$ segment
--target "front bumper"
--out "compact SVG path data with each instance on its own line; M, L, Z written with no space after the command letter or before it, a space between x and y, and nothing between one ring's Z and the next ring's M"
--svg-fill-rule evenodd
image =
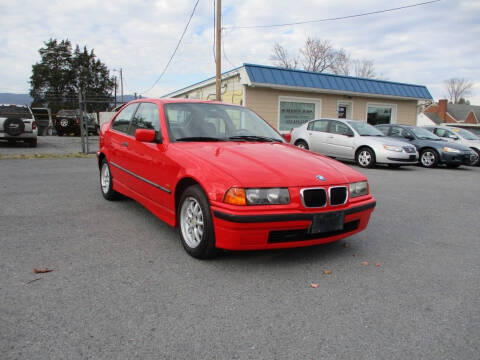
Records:
M374 197L367 200L353 204L338 210L331 210L312 212L290 212L274 214L254 214L242 215L226 212L221 209L212 208L216 240L216 247L229 250L250 250L284 248L309 246L336 241L364 230L367 226L376 203ZM344 223L341 229L317 233L311 233L309 230L315 215L333 214L343 212Z
M441 156L441 162L447 165L469 165L474 162L475 162L476 156L477 155L472 152L453 153L449 153L443 152Z
M376 162L386 164L394 164L413 165L418 162L418 153L397 152L391 151L383 150L376 153Z

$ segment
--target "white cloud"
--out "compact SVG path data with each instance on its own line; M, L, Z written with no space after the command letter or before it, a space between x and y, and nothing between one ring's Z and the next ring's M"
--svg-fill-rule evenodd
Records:
M248 30L230 29L232 25L240 26L274 24L342 16L414 4L408 0L389 3L380 0L352 1L329 1L314 2L305 0L285 1L232 0L223 3L224 51L222 55L222 68L226 70L245 63L271 64L270 57L273 44L277 41L295 53L308 35L330 40L335 46L345 48L353 57L373 59L378 71L390 80L427 85L435 99L444 96L443 81L451 77L464 77L478 84L470 98L480 105L480 70L478 66L478 53L480 34L480 2L475 0L443 1L419 7L375 15L336 21L319 22L284 28L254 29ZM2 4L2 21L0 25L0 92L27 92L32 65L39 60L38 50L48 38L69 39L74 44L94 48L97 55L110 69L123 67L126 89L130 92L140 92L150 87L163 69L176 45L194 4L194 0L160 1L103 1L93 0L72 2L54 1L24 1L8 2L4 0ZM213 1L200 1L188 32L165 76L148 95L159 96L214 75L213 44Z

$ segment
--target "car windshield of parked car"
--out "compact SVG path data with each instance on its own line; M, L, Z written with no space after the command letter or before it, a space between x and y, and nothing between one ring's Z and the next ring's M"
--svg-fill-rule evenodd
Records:
M284 142L283 138L271 127L262 119L249 109L243 107L230 105L202 103L169 103L164 106L165 110L167 126L171 141L254 141L277 142Z
M470 140L480 140L480 138L474 134L467 130L459 128L452 128L452 131L465 139Z
M442 138L441 138L429 131L425 129L417 127L413 127L408 129L419 139L428 140L442 140Z
M21 116L19 117L31 119L33 117L32 116L29 110L26 106L8 105L0 105L0 117L16 117Z
M373 136L384 137L385 135L380 131L371 125L367 123L356 121L347 121L348 124L355 129L356 132L361 136Z

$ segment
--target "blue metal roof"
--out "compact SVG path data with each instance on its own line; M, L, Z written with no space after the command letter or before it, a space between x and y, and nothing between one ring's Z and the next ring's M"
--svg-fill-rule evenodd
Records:
M354 93L370 94L417 99L433 99L426 86L393 82L381 80L352 77L323 73L319 73L287 69L262 65L248 64L243 64L246 70L251 82L256 84L275 85L339 91Z

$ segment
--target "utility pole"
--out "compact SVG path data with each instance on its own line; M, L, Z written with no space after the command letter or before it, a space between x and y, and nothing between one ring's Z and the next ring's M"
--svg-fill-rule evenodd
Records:
M123 77L122 68L120 68L120 73L121 89L121 96L122 106L124 102L124 98L123 81Z
M221 102L221 0L217 0L216 19L216 100Z
M114 108L118 107L117 106L117 78L118 77L114 76Z

